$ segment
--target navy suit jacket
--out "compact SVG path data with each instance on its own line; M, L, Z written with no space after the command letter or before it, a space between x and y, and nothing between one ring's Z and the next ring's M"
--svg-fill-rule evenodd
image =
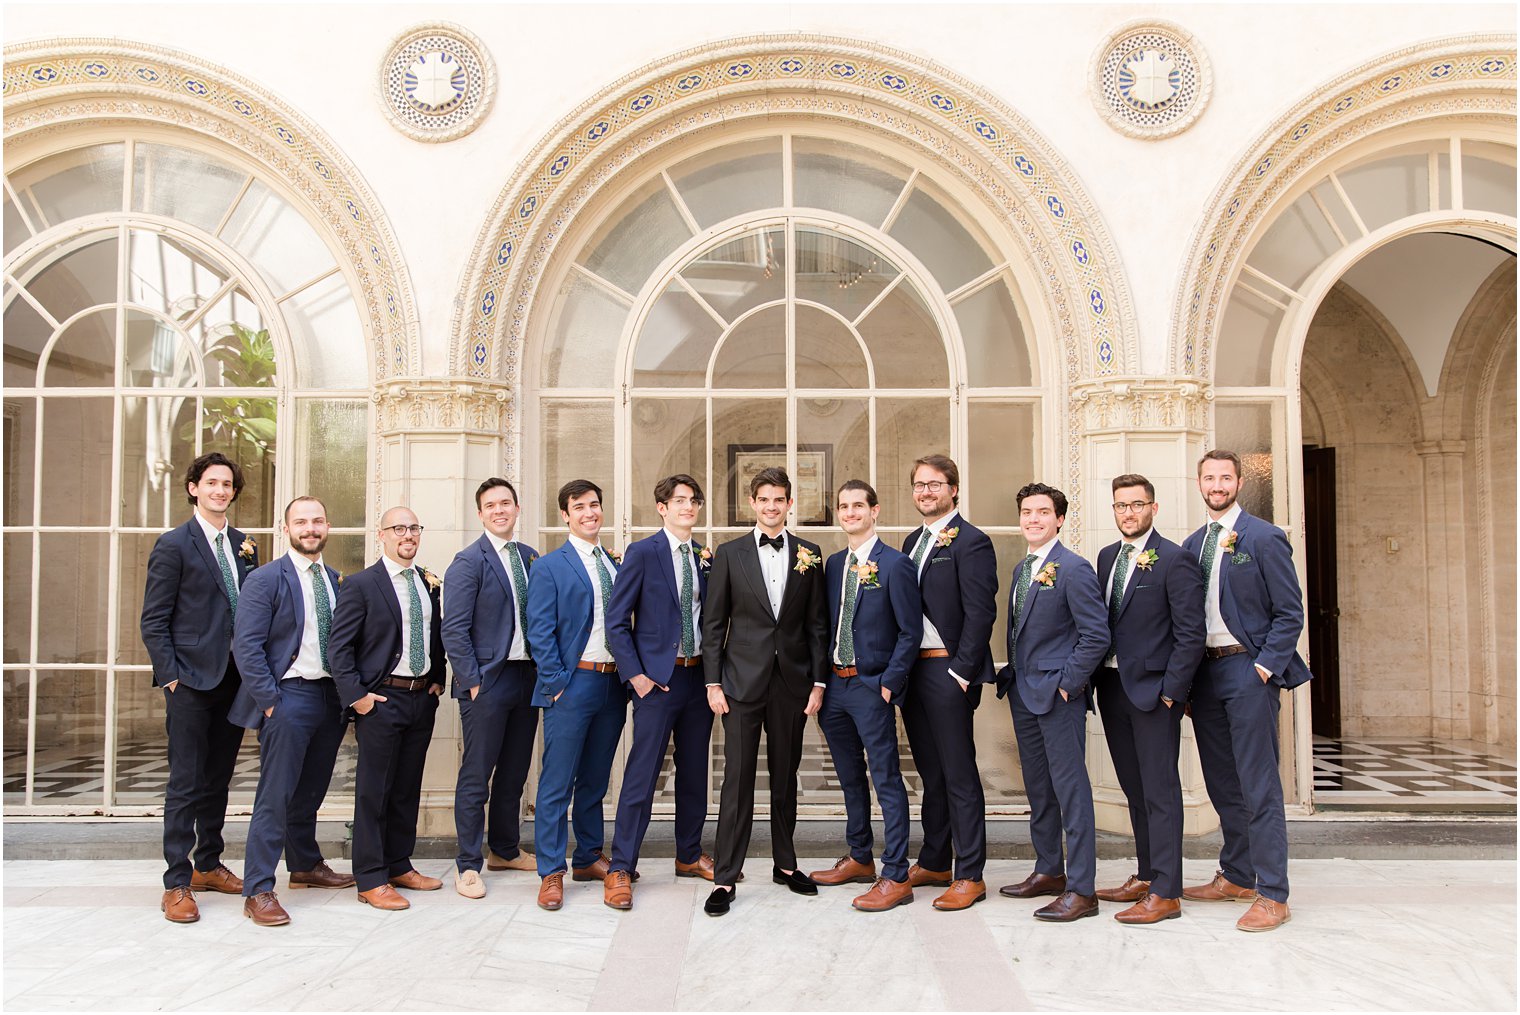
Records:
M213 690L225 677L232 652L233 616L219 566L195 516L158 538L150 554L140 621L141 638L152 662L154 685L165 686L176 681L198 690ZM257 549L248 560L240 552L246 536L229 524L226 529L230 565L236 569L239 588L257 563Z
M1152 528L1136 555L1155 549L1158 559L1146 569L1135 565L1124 588L1117 621L1111 620L1112 649L1117 655L1120 680L1126 694L1137 709L1148 712L1157 707L1163 695L1179 704L1186 701L1206 643L1202 576L1197 560ZM1118 541L1100 550L1096 572L1106 594L1111 587L1110 574L1122 543Z
M1085 559L1058 541L1052 548L1039 570L1055 563L1056 575L1049 587L1032 579L1016 633L1014 627L1015 594L1010 596L1008 629L1009 661L999 678L999 698L1008 693L1014 683L1026 707L1035 715L1047 714L1054 706L1059 691L1065 690L1069 697L1082 693L1109 650L1110 638L1105 605L1094 569ZM1010 588L1016 590L1024 565L1022 560L1013 574Z
M923 607L911 560L902 553L887 546L879 538L868 559L877 565L875 586L859 585L852 628L858 678L873 688L887 687L895 703L900 703L922 639ZM845 564L849 550L842 550L830 556L825 566L825 583L830 602L831 632L829 659L833 660L837 645Z
M265 719L264 710L279 705L281 678L297 657L304 630L304 594L301 577L287 554L255 570L241 588L232 649L241 677L241 686L229 711L229 722L250 729L260 729ZM338 571L324 564L335 599L340 589Z
M345 578L343 592L336 605L329 640L329 663L338 688L341 704L351 705L372 691L377 691L379 683L393 674L408 647L403 644L401 606L383 557L369 567ZM441 686L445 683L446 657L441 635L441 607L439 590L424 581L431 604L429 640L430 668L424 676L433 684Z
M1237 539L1231 553L1219 552L1219 598L1222 618L1234 638L1252 654L1253 662L1272 673L1271 682L1289 689L1309 680L1312 675L1296 648L1305 620L1303 599L1286 534L1279 528L1242 510L1236 522ZM1184 540L1181 548L1196 560L1200 560L1208 528L1207 523Z
M607 612L608 638L624 684L641 673L662 687L668 686L680 648L681 629L680 586L667 533L663 530L627 546ZM705 604L708 562L699 557L703 547L694 543L694 590ZM696 634L701 632L700 612L694 621Z
M567 687L589 640L594 620L594 593L589 576L574 545L567 540L563 545L539 558L530 572L527 611L527 637L538 671L531 705L546 708L553 707L553 698ZM608 555L606 563L616 580L620 571L616 563Z
M941 637L951 656L949 669L972 685L992 683L995 677L989 642L996 617L997 569L993 542L980 530L956 514L947 520L942 532L956 527L957 533L948 545L930 547L919 580L923 611ZM910 533L903 546L903 554L911 556L923 530Z
M453 674L453 698L467 698L471 689L480 686L482 693L490 689L505 669L518 621L517 608L506 569L488 534L484 535L457 554L446 571L443 584L443 619L441 629L443 642ZM521 542L516 543L527 574L538 554L535 549Z

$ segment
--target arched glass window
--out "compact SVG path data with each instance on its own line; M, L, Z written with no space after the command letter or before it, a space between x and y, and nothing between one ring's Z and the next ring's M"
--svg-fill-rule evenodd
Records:
M6 805L129 812L160 803L164 775L162 705L137 628L147 559L156 536L190 516L181 480L195 455L217 449L241 463L247 484L231 513L233 523L254 535L263 561L284 551L275 528L282 505L297 491L323 495L336 530L326 556L343 571L362 564L369 422L366 336L340 261L300 208L235 156L135 136L46 154L6 173L4 205L4 683ZM251 803L252 778L233 783L238 804ZM249 737L244 764L251 766L257 746Z

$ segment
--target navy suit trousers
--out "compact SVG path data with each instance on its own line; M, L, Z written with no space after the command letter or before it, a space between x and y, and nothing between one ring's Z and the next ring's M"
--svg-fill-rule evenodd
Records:
M1015 686L1008 694L1026 791L1031 807L1030 834L1036 854L1036 873L1067 877L1066 890L1088 897L1094 894L1096 855L1095 815L1084 755L1086 719L1085 695L1078 694L1063 702L1058 694L1051 711L1038 716L1029 711ZM1064 863L1062 851L1063 830L1066 844Z
M241 683L236 667L229 659L223 680L211 690L196 690L181 681L172 692L164 688L169 774L166 787L163 826L163 846L166 865L163 882L166 889L189 885L193 867L205 873L217 869L225 846L223 834L230 784L245 729L229 722L227 716Z
M520 854L521 803L537 730L539 710L530 705L536 670L531 661L509 661L500 677L474 697L458 698L463 742L455 796L455 820L458 845L457 870L481 871L485 844L499 857L510 861Z
M640 850L651 817L652 801L668 746L674 736L675 790L676 801L674 829L677 862L694 863L702 856L701 839L707 812L709 748L714 716L708 704L702 668L675 667L665 692L657 687L641 698L633 696L632 741L624 768L622 788L618 804L610 869L636 872Z
M1126 795L1137 853L1137 878L1151 883L1151 892L1161 899L1181 898L1182 868L1183 803L1178 766L1183 705L1177 702L1169 708L1160 702L1149 712L1137 709L1124 690L1117 668L1102 668L1094 681L1108 747L1120 785Z
M1270 900L1285 902L1288 896L1288 844L1279 759L1278 718L1281 692L1277 685L1262 681L1248 652L1204 660L1191 691L1192 718L1207 790L1220 819L1223 841L1219 867L1233 884L1254 889Z
M870 785L874 784L883 815L884 835L881 875L895 882L907 881L907 853L910 825L907 792L900 772L895 707L883 700L879 691L857 678L847 678L831 675L819 718L844 795L847 812L846 837L851 857L867 865L873 862Z
M964 692L949 672L949 658L919 659L913 668L903 706L903 720L916 767L923 780L921 816L923 843L917 863L929 871L950 871L954 858L954 878L981 881L986 857L985 797L977 765L974 738L974 714L982 689L974 685Z
M535 807L535 837L538 873L542 877L565 869L568 840L567 818L573 826L577 842L571 863L577 868L591 865L605 846L603 804L609 784L611 767L627 712L627 694L616 674L575 669L559 700L543 710L544 744Z
M314 680L290 678L280 682L280 703L259 728L260 774L248 836L243 878L245 897L274 890L276 867L283 850L287 871L309 872L323 860L316 838L317 812L326 794L345 729L335 683L329 678Z
M371 711L354 719L358 750L352 847L354 877L359 892L372 890L413 869L411 857L414 850L424 764L438 705L438 697L426 690L413 691L382 687L376 692L388 700L375 703Z

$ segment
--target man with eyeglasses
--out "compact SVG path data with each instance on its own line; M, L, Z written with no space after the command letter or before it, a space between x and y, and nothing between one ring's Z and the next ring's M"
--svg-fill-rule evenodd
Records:
M341 700L352 708L358 745L353 832L353 869L360 901L382 910L406 910L410 904L394 888L427 891L441 889L442 880L421 874L412 864L424 764L445 679L445 651L441 634L440 580L414 563L423 529L410 509L396 506L384 512L378 529L384 553L375 564L346 579L334 613L328 655Z
M1099 551L1097 569L1107 605L1112 645L1093 682L1110 753L1128 804L1137 851L1137 870L1122 886L1095 892L1101 901L1133 903L1114 918L1127 926L1152 924L1181 915L1183 804L1178 767L1182 713L1204 646L1202 577L1195 558L1153 529L1158 510L1153 484L1143 475L1125 474L1112 480L1114 519L1123 538Z
M953 459L937 454L917 459L911 471L912 496L925 524L905 539L902 549L916 568L923 607L923 633L902 708L903 721L923 789L922 813L923 843L917 861L908 871L909 885L948 887L933 903L935 909L956 911L968 908L986 897L983 869L986 857L985 800L975 754L974 715L983 685L995 680L989 642L996 615L997 567L992 540L961 516L958 509L959 471Z

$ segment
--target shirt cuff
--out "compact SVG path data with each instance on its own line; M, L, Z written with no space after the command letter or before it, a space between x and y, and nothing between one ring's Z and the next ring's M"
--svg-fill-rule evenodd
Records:
M958 675L951 669L947 669L947 671L951 677L955 679L961 686L963 690L969 689L969 682Z
M827 684L823 682L819 682L815 681L812 687L827 689Z

